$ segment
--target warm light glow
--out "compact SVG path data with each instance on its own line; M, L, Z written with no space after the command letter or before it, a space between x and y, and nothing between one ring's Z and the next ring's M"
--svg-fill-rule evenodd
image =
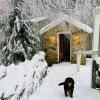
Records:
M55 36L50 36L50 41L54 43L55 41Z
M79 43L80 39L79 35L75 35L73 38L73 39L75 43Z
M74 41L78 41L79 40L79 36L75 36L73 37Z

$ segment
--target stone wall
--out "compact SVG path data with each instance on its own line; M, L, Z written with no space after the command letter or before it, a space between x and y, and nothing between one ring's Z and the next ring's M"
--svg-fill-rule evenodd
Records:
M77 53L76 55L77 50L83 50L81 51L87 50L88 42L88 34L81 30L79 31L78 31L74 33L72 33L71 40L71 61L72 63L76 63L77 61ZM86 57L85 56L87 55L82 55L81 58L81 64L86 64Z
M57 33L62 32L64 32L66 28L66 27L65 23L62 23L58 25L48 31L43 34L43 39L42 37L43 41L42 39L43 43L43 50L45 51L46 55L46 59L49 65L54 64L52 63L57 63L58 61L57 47Z
M70 59L71 63L75 63L77 62L76 55L76 51L79 50L87 50L88 44L88 37L89 35L83 31L78 29L74 27L73 30L71 30L72 28L71 29L68 23L64 23L64 22L60 24L49 30L42 35L43 49L45 51L46 55L46 60L48 63L50 65L58 62L57 46L57 34L59 33L66 32L66 33L71 31L72 34L71 35L70 44L71 42L70 47L71 45L70 50ZM85 55L82 55L81 60L81 64L85 64L86 63L86 59Z

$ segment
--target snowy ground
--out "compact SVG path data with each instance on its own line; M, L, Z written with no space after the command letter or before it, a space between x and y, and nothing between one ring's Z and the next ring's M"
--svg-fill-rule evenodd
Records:
M57 64L54 64L53 67L51 67L49 68L47 77L44 79L43 83L33 95L32 94L28 100L71 100L69 99L78 100L100 100L100 91L98 90L92 89L91 86L91 60L89 59L88 58L86 66L80 66L81 68L80 67L80 72L77 72L76 67L76 65L74 64L67 63L65 62ZM70 77L69 76L74 78L75 82L75 86L73 98L67 97L64 96L64 93L63 86L58 86L58 82L59 83L65 80L66 77Z
M2 65L0 67L0 100L27 100L27 99L30 95L31 94L39 87L47 72L47 62L45 60L45 53L41 51L34 55L34 56L31 61L27 60L25 62L19 63L19 64L15 66L16 65L12 64L7 67L6 67Z

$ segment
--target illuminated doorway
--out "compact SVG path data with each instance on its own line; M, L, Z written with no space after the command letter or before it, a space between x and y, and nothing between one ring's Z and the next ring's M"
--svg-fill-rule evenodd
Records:
M58 44L59 42L58 46L59 45L58 47L59 49L58 53L59 51L59 61L62 62L60 61L65 61L69 62L70 60L70 35L68 34L59 34L58 36L59 40Z

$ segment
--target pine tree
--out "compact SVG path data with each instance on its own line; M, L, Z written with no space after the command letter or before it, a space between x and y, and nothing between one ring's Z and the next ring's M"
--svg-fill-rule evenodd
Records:
M10 65L12 63L18 64L18 62L22 62L26 60L24 59L28 59L30 60L33 56L39 49L39 34L35 24L33 23L31 23L27 21L21 20L23 19L22 17L20 8L18 4L16 4L16 7L14 9L13 14L11 14L9 15L9 19L8 26L9 24L8 32L10 35L9 39L8 37L6 41L6 46L2 49L1 54L1 63L5 65L6 66ZM17 0L15 0L13 0L15 1ZM18 0L19 1L21 0Z

